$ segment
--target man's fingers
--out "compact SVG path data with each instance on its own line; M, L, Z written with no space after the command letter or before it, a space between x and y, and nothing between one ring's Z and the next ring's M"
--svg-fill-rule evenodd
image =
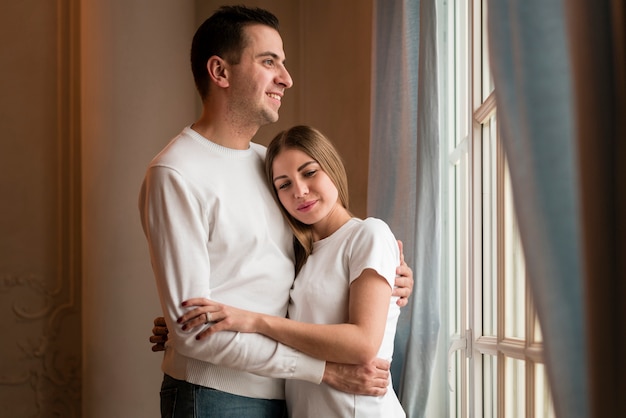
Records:
M377 370L383 371L386 372L385 376L388 376L391 364L390 362L384 359L379 358L375 358L373 362L373 364Z
M154 336L150 336L149 339L150 343L157 344L164 344L167 340L167 338L163 336L153 335Z
M165 344L168 338L168 331L164 317L156 317L153 322L154 326L152 330L153 335L149 337L149 341L153 344L151 348L152 352L160 352L165 351Z
M405 260L404 262L403 242L401 240L397 240L399 249L400 257L400 263L401 265L404 264Z
M151 349L154 352L158 352L165 351L165 346L162 344L156 344L152 346Z
M168 330L166 327L159 326L155 326L152 330L153 335L167 335L169 331Z
M397 287L393 289L392 295L395 296L406 298L406 297L410 296L411 292L412 291L408 288L404 287Z

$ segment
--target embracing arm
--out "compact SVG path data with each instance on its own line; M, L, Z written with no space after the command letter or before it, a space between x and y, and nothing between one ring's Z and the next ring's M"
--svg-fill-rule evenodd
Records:
M378 358L369 363L356 365L329 362L325 362L324 372L322 381L337 390L358 395L379 396L383 396L387 391L389 385L390 367L389 361ZM152 351L157 352L165 351L165 345L168 339L168 331L164 317L156 317L154 320L154 326L149 340L152 344Z
M391 288L388 282L373 269L365 269L358 278L354 280L350 287L348 314L348 322L340 324L313 324L242 310L203 299L193 299L185 302L185 306L196 306L179 319L185 330L197 325L205 317L203 313L210 313L210 319L216 323L198 335L198 339L212 338L221 331L227 330L248 333L260 333L311 356L328 361L347 364L367 364L375 358L383 337L391 294Z
M404 260L404 256L402 251L403 247L402 242L398 240L401 257L401 262L396 271L395 284L392 295L398 297L397 302L398 306L402 307L408 305L408 299L412 293L414 282L411 269ZM149 340L152 344L152 351L157 352L164 351L167 340L168 330L164 317L158 317L154 319L153 335L149 337Z

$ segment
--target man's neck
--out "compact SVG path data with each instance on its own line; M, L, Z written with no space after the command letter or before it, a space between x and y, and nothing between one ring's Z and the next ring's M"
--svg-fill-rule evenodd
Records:
M251 140L258 130L258 128L241 126L236 126L225 121L219 121L207 116L205 113L190 127L195 131L212 142L224 147L233 149L244 150L249 148Z

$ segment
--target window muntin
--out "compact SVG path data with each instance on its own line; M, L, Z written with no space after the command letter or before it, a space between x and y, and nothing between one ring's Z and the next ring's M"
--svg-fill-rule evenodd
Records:
M528 288L523 254L515 212L508 166L498 135L498 122L494 88L488 61L486 0L440 0L439 7L445 9L446 26L441 37L446 59L444 79L441 83L444 94L442 102L446 125L443 129L445 164L443 177L447 188L443 207L447 209L447 280L442 287L448 293L449 312L448 329L450 334L449 371L448 381L451 386L449 401L449 417L553 417L553 412L545 371L541 333Z

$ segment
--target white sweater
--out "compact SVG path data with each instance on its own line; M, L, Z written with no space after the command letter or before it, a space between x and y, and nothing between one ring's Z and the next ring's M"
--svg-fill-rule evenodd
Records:
M292 234L284 221L264 179L263 168L266 147L252 143L248 150L229 149L213 143L187 127L152 161L147 170L139 198L141 221L149 246L153 269L163 311L169 331L168 344L162 365L163 373L188 382L244 396L269 399L284 399L284 378L300 379L319 384L326 364L260 335L229 332L221 332L202 341L194 340L198 330L184 333L175 320L184 313L180 302L193 297L203 297L245 309L285 317L294 276Z

